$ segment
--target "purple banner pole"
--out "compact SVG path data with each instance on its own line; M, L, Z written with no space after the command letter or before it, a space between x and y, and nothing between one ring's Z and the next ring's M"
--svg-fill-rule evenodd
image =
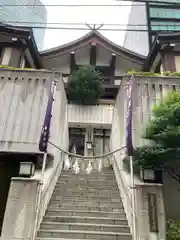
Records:
M132 133L132 120L133 110L132 112L133 104L133 96L132 96L134 89L134 77L132 76L129 83L127 104L127 110L126 127L126 140L127 152L128 156L133 156L134 148L133 150Z
M47 152L47 147L50 134L50 130L52 114L53 104L54 100L54 96L55 92L56 84L54 80L55 79L53 79L51 87L48 101L47 106L46 112L43 125L41 134L39 144L39 150L42 152Z

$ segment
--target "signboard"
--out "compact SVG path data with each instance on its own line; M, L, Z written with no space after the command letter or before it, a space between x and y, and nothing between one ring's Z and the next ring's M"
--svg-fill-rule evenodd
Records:
M148 208L149 220L150 228L150 232L155 232L155 233L159 232L158 225L158 215L157 208L158 210L157 205L157 195L154 193L149 193L148 196Z

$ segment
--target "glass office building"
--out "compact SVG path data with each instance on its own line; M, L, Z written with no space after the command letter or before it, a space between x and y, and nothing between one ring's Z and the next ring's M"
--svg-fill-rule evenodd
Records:
M47 12L46 8L42 3L40 0L0 0L0 22L18 26L32 26L37 27L37 28L33 28L33 31L36 42L37 45L39 50L43 49L44 38L45 34L45 28L38 28L39 27L44 27L46 26L47 18Z
M125 32L124 47L137 52L146 56L151 48L154 37L158 32L167 31L180 31L180 0L161 0L163 1L158 0L159 3L154 3L150 1L146 3L142 3L134 2L132 3L126 34ZM128 31L131 29L142 30L140 31ZM132 28L132 24L137 26ZM160 2L168 2L166 4Z

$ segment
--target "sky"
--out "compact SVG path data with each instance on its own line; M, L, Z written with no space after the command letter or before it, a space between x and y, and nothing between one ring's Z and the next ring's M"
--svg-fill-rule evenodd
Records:
M106 37L110 40L116 43L116 44L123 45L124 34L124 30L126 26L130 9L130 6L124 6L116 7L118 6L110 7L105 7L47 7L48 15L48 23L80 23L84 24L80 27L86 27L85 23L92 24L90 25L97 24L96 26L103 24L105 28L117 28L122 30L120 31L109 31L101 30L100 32ZM45 34L44 49L47 49L64 44L77 39L89 32L89 30L61 30L47 29ZM43 0L44 4L87 4L106 4L111 5L116 4L120 4L122 3L115 0ZM120 27L116 26L106 26L105 24L122 24L125 25ZM128 2L121 2L125 5L131 4Z

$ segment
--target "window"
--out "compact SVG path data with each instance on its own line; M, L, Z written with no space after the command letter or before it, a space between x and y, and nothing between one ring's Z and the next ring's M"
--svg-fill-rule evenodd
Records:
M176 3L180 3L180 0L163 0L164 1L162 2L166 2L170 4ZM158 3L159 5L162 1L162 0L157 0L155 1L160 3ZM151 0L148 1L151 2ZM153 4L155 4L154 2Z
M180 9L163 8L159 8L151 7L150 10L150 17L153 18L168 18L166 19L170 18L172 19L174 18L176 19L180 19Z
M151 30L154 31L180 31L180 22L167 22L169 21L165 22L157 21L152 21L151 24Z

